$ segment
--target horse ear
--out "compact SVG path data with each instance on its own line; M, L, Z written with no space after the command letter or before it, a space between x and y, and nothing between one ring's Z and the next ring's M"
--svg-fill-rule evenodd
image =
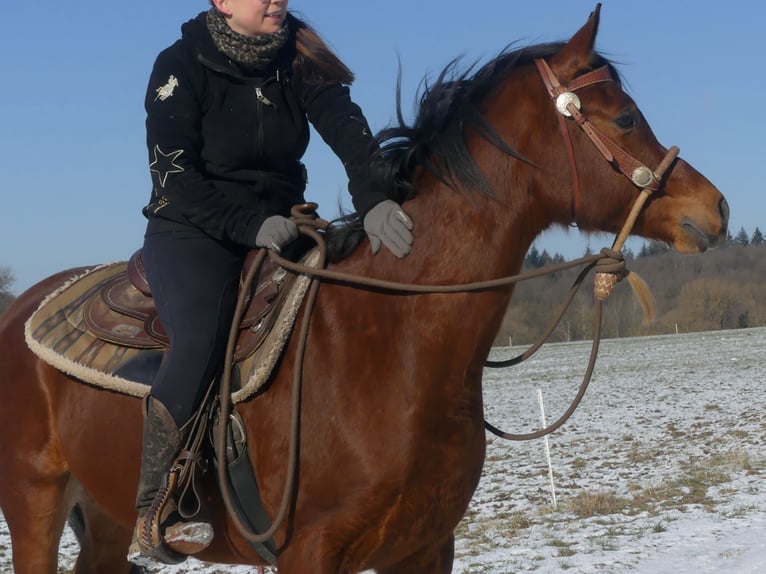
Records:
M600 15L601 3L598 3L587 21L556 55L552 57L550 63L560 82L565 84L572 80L576 73L588 67L593 56Z

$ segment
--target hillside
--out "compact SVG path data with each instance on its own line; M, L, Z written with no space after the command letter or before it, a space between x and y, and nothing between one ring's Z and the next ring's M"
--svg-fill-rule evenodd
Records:
M605 305L603 337L618 337L701 331L766 326L766 243L742 245L734 241L726 247L700 255L684 256L661 249L642 249L643 256L626 258L628 269L639 274L650 287L656 302L656 319L650 323L644 323L641 310L625 280L620 284ZM578 272L573 270L521 283L517 288L496 340L498 345L507 345L510 337L514 344L530 343L540 335L557 314ZM592 277L589 277L551 339L558 342L591 338L593 312ZM533 253L534 257L527 256L527 268L558 258Z

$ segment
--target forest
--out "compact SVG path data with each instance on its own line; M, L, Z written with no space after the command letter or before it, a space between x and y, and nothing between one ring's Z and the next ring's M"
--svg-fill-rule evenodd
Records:
M683 256L669 250L665 245L654 242L645 243L636 255L628 249L624 253L628 269L638 274L648 285L655 301L656 317L650 322L645 322L641 308L626 281L620 283L604 305L602 337L609 338L766 326L766 243L760 228L750 235L743 228L734 236L730 236L724 246L701 255ZM579 271L574 269L548 275L518 284L495 341L497 345L532 343L545 331L558 314ZM589 339L592 335L594 306L591 273L550 339L559 342ZM526 255L524 269L529 270L565 261L560 254L540 253L534 245ZM14 299L11 289L15 278L11 269L0 267L0 313L4 312Z
M609 338L766 326L766 244L762 233L757 227L751 236L742 229L735 237L730 237L724 246L700 255L679 255L660 243L645 243L637 255L626 249L625 256L628 270L638 274L648 285L654 298L656 313L653 321L645 322L641 308L626 281L620 282L604 306L602 337ZM520 283L517 287L496 339L498 345L531 343L539 337L557 316L579 270L571 270ZM593 280L588 278L550 339L557 342L590 339L592 332L594 307ZM527 254L524 267L528 270L564 260L559 254L538 253L534 245Z

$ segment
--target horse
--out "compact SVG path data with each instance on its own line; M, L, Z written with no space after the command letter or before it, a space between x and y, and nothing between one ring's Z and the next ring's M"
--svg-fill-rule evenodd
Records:
M275 534L278 571L283 574L359 572L445 574L453 570L455 528L467 509L482 472L486 443L482 396L482 370L512 294L512 285L474 292L398 294L325 280L318 291L304 351L298 458L288 517ZM564 112L580 105L592 128L643 166L657 166L667 155L634 101L623 91L613 64L593 49L599 20L599 7L568 41L504 49L495 59L462 73L454 67L424 89L413 125L393 129L382 138L381 179L407 192L404 207L416 223L414 250L402 261L383 251L373 256L365 239L328 267L338 272L405 283L451 285L517 274L534 239L548 227L575 224L584 231L619 232L637 195L637 184L582 131ZM15 574L54 574L57 570L57 547L67 517L76 503L85 527L74 572L80 574L129 572L126 553L136 515L134 504L141 446L140 400L83 383L43 362L24 344L24 324L45 296L79 272L71 269L48 277L22 294L0 320L0 503L11 534ZM727 234L728 205L720 191L679 156L636 217L632 233L669 244L680 253L699 253L719 243ZM266 511L273 517L284 493L296 336L292 336L266 390L235 406L246 425L249 451ZM217 563L261 565L265 563L232 523L211 480L207 480L216 536L198 559ZM574 86L557 112L556 86ZM540 75L541 61L551 70L552 89ZM578 82L597 70L606 71L609 78Z

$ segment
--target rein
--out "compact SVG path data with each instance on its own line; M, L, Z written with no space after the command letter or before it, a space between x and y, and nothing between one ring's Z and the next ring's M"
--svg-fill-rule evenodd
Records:
M294 490L297 464L303 365L310 321L321 280L362 288L376 289L396 293L460 293L485 291L579 266L584 265L556 319L537 342L520 355L507 361L486 361L486 367L498 368L516 365L532 356L549 338L562 318L588 273L595 268L594 293L596 300L593 340L589 363L576 397L563 415L551 425L534 432L523 434L507 433L485 421L486 429L504 439L519 441L540 438L558 429L569 419L581 402L591 380L600 343L603 305L617 283L629 274L620 252L647 198L659 188L665 174L677 157L679 150L676 146L671 147L656 169L652 170L640 162L594 126L580 110L581 102L574 90L599 82L614 81L607 66L577 77L566 87L562 86L544 59L535 61L550 96L554 100L568 148L575 184L575 206L579 192L576 162L566 118L571 118L588 136L607 161L614 166L641 190L621 230L610 249L603 249L597 254L523 273L491 280L451 285L432 285L400 283L334 271L325 268L327 259L326 246L321 232L331 225L315 215L316 203L293 207L292 216L301 233L313 238L321 250L318 268L305 266L283 258L273 251L267 252L270 258L290 272L311 277L294 360L290 435L287 468L280 507L271 527L259 535L245 525L234 510L233 493L226 475L226 434L232 411L231 392L231 373L238 326L245 308L246 298L256 274L267 254L266 250L261 250L243 282L233 319L227 347L219 397L220 421L214 432L215 455L218 460L218 483L229 516L244 539L251 543L260 544L272 538L287 517Z

